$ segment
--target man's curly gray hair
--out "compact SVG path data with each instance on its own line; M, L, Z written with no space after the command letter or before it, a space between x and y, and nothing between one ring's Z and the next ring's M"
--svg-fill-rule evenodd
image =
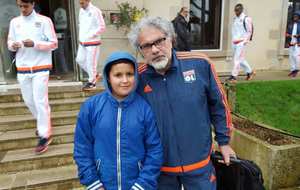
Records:
M140 33L144 28L148 27L152 27L156 28L166 35L166 37L170 38L173 41L171 42L175 42L176 34L173 26L172 23L165 19L161 17L144 17L135 25L131 28L131 30L128 35L128 38L131 44L134 48L139 49L139 44L138 40Z

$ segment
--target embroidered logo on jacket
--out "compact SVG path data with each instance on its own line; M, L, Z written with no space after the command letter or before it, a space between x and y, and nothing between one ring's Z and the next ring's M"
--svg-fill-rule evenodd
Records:
M42 24L41 22L35 22L35 26L36 28L40 28Z
M147 84L144 88L144 93L148 93L152 92L152 88Z
M196 77L195 72L194 70L191 70L183 72L184 81L188 83L190 83L194 81L196 81Z

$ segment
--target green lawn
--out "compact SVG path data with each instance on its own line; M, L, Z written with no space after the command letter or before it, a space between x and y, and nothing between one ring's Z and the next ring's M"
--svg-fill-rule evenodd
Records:
M240 83L237 84L237 97L236 112L249 118L255 121L261 122L296 135L300 137L300 80L290 80L288 81L268 81L262 82Z

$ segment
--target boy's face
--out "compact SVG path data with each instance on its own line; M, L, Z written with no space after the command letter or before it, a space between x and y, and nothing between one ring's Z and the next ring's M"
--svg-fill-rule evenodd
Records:
M130 94L130 92L134 89L135 83L134 67L132 64L128 63L119 63L117 64L112 66L110 72L109 71L108 81L111 86L112 93L114 97L120 100L123 99Z

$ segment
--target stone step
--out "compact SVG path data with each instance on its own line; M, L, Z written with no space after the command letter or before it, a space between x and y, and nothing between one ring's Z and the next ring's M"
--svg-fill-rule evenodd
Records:
M61 167L30 171L20 172L13 174L0 175L0 190L22 190L26 189L35 190L69 190L74 189L82 187L81 186L77 177L77 169L75 165L65 166Z
M36 121L31 114L27 114L29 115L9 116L4 116L0 117L0 132L19 130L25 129L36 128ZM71 125L76 123L76 122L78 111L64 111L62 112L52 112L51 114L51 118L52 126Z
M80 87L76 86L66 86L62 87L56 86L57 87L53 87L49 88L49 95L48 93L49 100L56 99L66 99L73 98L88 97L100 92L104 90L104 88L100 86L96 90L90 91L82 91L81 86ZM14 89L5 92L1 92L0 90L0 103L17 102L23 102L22 96L20 90L18 89Z
M38 139L35 134L35 129L25 129L21 130L11 131L2 132L0 135L0 152L3 151L13 150L17 149L32 148L32 151L34 151L34 148L37 144ZM68 125L64 126L52 127L52 141L51 145L54 145L73 142L74 134L74 129L75 129L74 125Z
M67 143L69 144L51 145L49 146L48 151L40 155L35 154L32 148L26 149L21 149L8 151L4 151L0 153L0 174L14 173L24 171L39 169L44 169L48 168L59 167L67 165L74 164L73 157L73 143Z
M52 112L67 111L78 110L80 109L80 105L84 102L86 98L85 97L82 97L78 98L73 98L63 99L51 100L49 101L51 109ZM24 102L10 102L6 103L0 103L0 116L4 116L15 115L13 116L19 115L30 114L30 112Z

